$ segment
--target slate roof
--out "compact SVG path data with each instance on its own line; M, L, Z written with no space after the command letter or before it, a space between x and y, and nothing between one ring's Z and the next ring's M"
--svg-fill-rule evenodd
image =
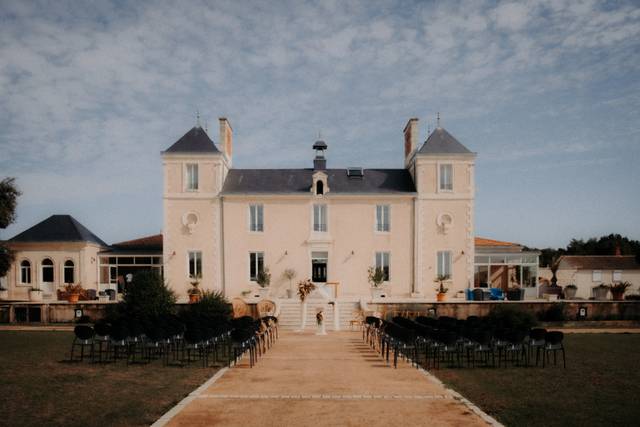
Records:
M211 139L210 139L205 130L198 126L191 129L163 153L218 153L220 152Z
M156 235L147 236L136 239L115 243L111 245L109 250L102 253L161 253L163 249L163 237L161 233Z
M104 246L108 246L105 242L89 230L70 215L53 215L43 221L26 230L10 239L9 242L15 243L20 242L89 242L98 244Z
M222 190L222 194L253 194L258 193L275 194L309 194L312 183L313 169L230 169ZM416 192L412 177L406 169L365 169L363 178L356 179L347 177L347 169L327 169L321 171L328 175L328 181L329 193L340 194L340 193L349 194L357 193L378 194L411 193Z
M429 136L422 146L418 151L419 154L474 154L443 128L437 127Z
M593 270L640 270L640 265L634 256L622 256L618 255L608 256L595 256L589 255L585 256L581 255L565 255L560 258L560 268L582 269Z

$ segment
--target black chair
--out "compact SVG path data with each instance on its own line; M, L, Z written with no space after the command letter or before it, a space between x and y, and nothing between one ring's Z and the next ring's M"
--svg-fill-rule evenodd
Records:
M127 339L129 334L127 324L123 319L115 319L111 325L110 342L109 346L110 350L110 360L116 361L122 358L128 358L128 344Z
M547 330L543 328L534 328L530 331L527 344L529 355L530 360L533 355L533 351L535 350L536 361L535 363L538 367L540 352L544 353L545 342L546 343L545 339L547 332Z
M563 343L564 334L559 331L550 331L545 334L545 341L543 363L544 368L549 358L550 353L553 351L554 365L557 365L557 352L560 351L562 352L563 363L563 367L566 368L566 364L565 351Z
M94 340L94 357L91 361L101 363L109 361L110 347L110 342L111 326L106 320L100 320L94 324L94 329L95 333Z
M89 357L93 360L94 344L94 340L95 332L93 328L89 326L85 325L79 325L74 328L74 339L72 343L70 358L70 361L75 362L83 361L85 356L85 348L89 348ZM77 347L81 348L80 349L80 354L79 358L74 358L74 352Z

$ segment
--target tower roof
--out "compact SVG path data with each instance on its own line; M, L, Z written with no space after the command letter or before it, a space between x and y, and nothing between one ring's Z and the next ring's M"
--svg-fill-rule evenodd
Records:
M437 127L429 136L417 153L422 154L469 154L473 155L474 153L469 150L454 137L442 127Z
M204 129L199 126L195 126L190 130L163 153L217 153L221 152L217 148L214 143L209 137Z
M10 239L9 242L89 242L98 244L104 246L108 245L70 215L53 215Z
M322 140L319 140L314 143L313 148L315 150L326 150L328 147L326 143Z

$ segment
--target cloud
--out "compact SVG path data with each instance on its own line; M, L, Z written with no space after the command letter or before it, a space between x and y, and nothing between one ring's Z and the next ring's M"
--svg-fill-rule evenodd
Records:
M144 188L158 188L161 152L194 125L198 109L216 137L217 116L228 116L234 126L236 166L296 167L311 164L309 148L320 128L329 145L330 165L361 164L362 152L367 152L367 166L401 167L401 131L407 118L418 115L433 125L436 111L441 111L445 125L489 162L541 157L554 153L561 156L599 156L607 137L596 128L602 116L622 133L617 147L622 150L638 142L637 127L640 98L629 95L639 86L640 9L632 2L609 4L592 1L547 0L520 2L459 1L430 3L382 1L265 3L225 1L211 3L194 0L177 7L167 0L150 3L105 1L86 6L71 2L3 2L0 8L0 165L3 174L22 176L28 200L51 200L60 188L73 188L80 204L98 194L118 200ZM565 125L541 126L537 120L555 111L552 122ZM577 128L591 134L590 139L569 135ZM140 222L147 221L149 214L132 211ZM128 191L124 176L135 183ZM556 144L538 144L536 137ZM39 189L40 179L52 184ZM79 189L73 180L85 183Z

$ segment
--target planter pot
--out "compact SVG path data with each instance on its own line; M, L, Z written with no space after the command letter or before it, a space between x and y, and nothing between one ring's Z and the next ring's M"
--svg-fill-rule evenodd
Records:
M438 302L442 302L446 300L446 293L438 293L437 296L437 300Z
M373 299L386 298L387 296L386 290L382 288L371 288L372 297Z
M108 302L110 299L109 295L98 296L99 302Z
M80 294L75 293L73 294L68 294L67 297L67 301L70 303L78 303L80 296Z
M253 296L256 298L264 299L265 298L269 295L269 288L267 287L259 287L254 293L253 291Z
M43 293L41 290L33 291L35 290L30 290L29 293L29 300L33 302L41 302L43 299Z
M544 295L543 293L543 298L547 300L548 301L557 301L558 299L558 295L554 294L545 293Z
M577 288L573 288L565 287L564 290L564 298L567 299L574 299L576 295L577 291Z
M197 303L200 299L200 295L198 294L189 294L189 303Z
M511 301L519 301L524 299L524 289L510 289L508 290L507 291L507 299Z
M292 299L293 297L293 291L292 289L288 289L287 288L286 293L288 299Z
M8 290L4 289L6 290L0 290L0 300L8 300L9 298Z
M595 299L598 300L607 300L607 296L609 291L609 289L605 287L597 287L593 288L593 294Z
M612 299L616 301L620 301L624 300L624 291L622 292L613 292L612 290Z

